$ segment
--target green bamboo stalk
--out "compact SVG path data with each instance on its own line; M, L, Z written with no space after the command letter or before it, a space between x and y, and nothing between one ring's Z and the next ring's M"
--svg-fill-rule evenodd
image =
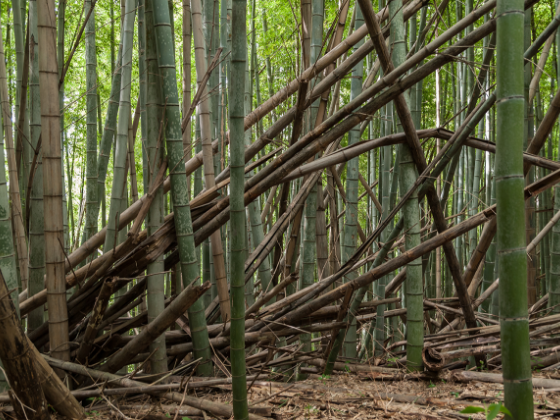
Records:
M22 83L24 59L25 20L25 2L18 0L12 0L13 26L16 54L16 87L15 116L16 120L18 119L21 105L25 107L25 114L23 132L25 139L29 139L29 120L26 97L22 102ZM28 207L25 202L29 172L28 157L31 153L28 141L22 139L21 143L17 144L16 146L22 159L17 162L20 188L22 200L22 208ZM26 288L28 280L27 273L21 273L22 290ZM18 127L18 122L15 126Z
M109 160L116 132L117 117L119 113L119 106L122 70L122 51L123 33L122 30L119 45L115 66L115 70L112 74L111 90L109 98L101 141L99 147L99 155L97 161L98 199L105 209L106 186L105 185ZM145 83L146 73L143 68L144 58L145 54L139 54L139 65L140 89L141 93ZM145 44L145 40L142 36L143 31L139 33L139 43L141 50L146 51L141 47ZM104 209L102 216L102 225L105 226L107 221ZM144 131L145 118L141 118L141 126ZM143 8L139 8L139 15L144 13ZM142 145L146 137L142 134ZM144 183L149 179L144 175ZM96 208L99 213L100 208L100 204ZM145 105L141 106L141 110L145 109ZM143 168L148 168L145 164ZM147 185L143 185L145 190ZM96 214L96 219L98 218L98 214ZM139 26L141 21L139 18Z
M4 136L1 136L0 141L0 239L0 267L8 288L11 292L11 296L19 317L18 288L18 280L15 250L13 239L11 210L9 202L5 163L4 140ZM7 77L5 69L5 55L3 46L2 37L0 37L0 80L2 89L0 91L0 99L2 103L7 102ZM0 390L4 391L9 388L7 381L2 370L0 373ZM7 117L3 115L3 121Z
M136 12L134 0L126 0L127 11L124 16L124 22L122 34L122 58L120 95L119 99L118 114L122 116L118 120L115 144L115 151L113 170L113 180L110 205L107 224L107 233L105 237L104 252L107 252L115 247L115 234L118 229L117 221L127 175L125 169L127 153L128 135L128 121L131 110L131 101L130 97L131 83L132 59L132 48L134 28L134 23Z
M505 405L510 411L515 420L534 419L530 360L529 333L527 299L527 259L525 254L524 209L524 184L522 154L523 148L523 120L525 103L523 97L523 41L524 31L522 31L524 5L523 0L497 0L497 41L496 45L497 59L496 73L497 81L497 122L495 174L496 178L497 215L497 251L500 260L499 269L499 278L508 280L499 287L500 299L500 335L502 342L502 356L505 398Z
M391 209L390 202L390 172L392 164L392 146L386 146L381 149L380 150L383 156L380 160L380 170L382 174L383 183L381 188L382 196L382 210L381 221L383 221L388 215ZM385 305L379 305L377 308L377 315L375 325L375 338L374 347L376 356L379 357L384 353L385 327L384 317ZM376 289L376 294L378 299L384 299L385 285L387 281L387 276L385 276L381 279L379 279ZM382 242L386 243L388 233L386 228L382 233Z
M86 24L85 31L85 50L86 72L86 125L87 129L86 138L86 209L85 240L87 240L97 232L99 205L97 178L97 107L97 59L95 25L95 10L93 10ZM87 16L92 7L92 0L84 0L84 12Z
M496 251L496 234L494 236L485 257L484 275L482 287L482 293L491 285L495 279ZM487 202L489 206L495 204L495 191L492 173L494 169L490 163L490 159L487 159L487 169L486 167L487 175L487 192L490 191L490 196ZM491 303L492 299L486 299L482 304L482 311L489 313L491 309Z
M139 75L139 101L141 137L143 188L146 193L150 188L150 169L147 145L148 137L147 133L148 129L146 100L147 101L147 82L148 77L146 67L146 40L145 17L145 0L138 0L138 17L137 21L138 27L138 53ZM111 95L109 102L109 107L114 103L118 112L118 97L112 103L113 88L116 75L114 75L112 84ZM119 52L118 60L121 56L121 51ZM113 140L111 135L109 141ZM104 201L104 197L99 199ZM120 90L120 81L118 88ZM105 218L103 213L102 219ZM119 72L119 80L120 78L120 70ZM105 137L105 130L103 134Z
M201 132L205 183L205 187L209 189L215 186L214 165L212 146L212 140L211 109L208 97L208 91L207 86L198 86L203 91L202 98L199 106L199 110L201 125ZM216 275L216 282L220 299L220 307L222 318L225 320L230 318L230 306L221 232L218 230L211 234L210 238L212 246L212 260ZM197 77L197 81L200 83L206 73L207 67L205 41L202 22L202 8L200 0L192 0L191 5L193 24L193 38L195 46L195 60Z
M147 73L146 88L146 159L148 163L148 170L147 177L150 184L159 170L164 154L162 131L166 127L163 115L163 102L162 81L158 63L159 54L156 36L155 1L144 0L145 54L145 68ZM163 310L165 306L165 284L163 255L161 256L147 266L148 282L147 288L148 294L148 322L154 320ZM150 207L147 217L146 224L149 235L153 234L161 227L165 213L163 188L158 188L155 193L154 201ZM152 372L161 373L167 371L167 357L164 335L160 335L150 345L150 352L155 352L150 360ZM168 10L167 2L163 0L160 7Z
M357 203L358 190L359 156L352 159L347 163L346 184L346 210L342 251L342 264L345 264L354 253L356 249L357 245L358 201ZM349 326L346 336L344 347L344 356L353 358L357 356L357 343L356 326L354 323ZM360 94L362 89L363 69L363 60L352 69L351 90L351 100ZM348 138L348 145L354 144L360 141L360 133L359 126L355 126L349 133ZM356 6L355 11L355 29L361 27L364 23L362 12L360 8ZM357 275L357 272L349 272L345 278L346 282L352 281ZM354 51L358 49L363 43L363 39L354 46Z
M248 419L247 390L245 360L245 315L244 288L245 280L244 265L246 256L245 243L245 237L244 178L244 104L243 97L244 91L247 54L246 35L246 0L232 0L232 19L231 82L229 88L230 159L231 175L230 197L231 221L231 320L231 363L234 419L239 420Z
M191 105L191 53L192 35L191 16L190 1L186 0L183 0L182 5L182 34L183 48L182 53L183 57L182 68L182 112L184 116L187 113ZM185 129L182 134L183 142L183 151L186 162L192 157L191 131L191 125L189 120ZM190 177L189 175L187 185L190 194Z
M407 265L406 287L407 327L407 369L411 371L422 370L423 365L421 356L423 345L423 292L421 259L416 259ZM403 14L401 6L396 0L391 0L389 4L389 17L391 24L391 44L393 65L397 68L406 58ZM414 192L404 205L402 211L402 217L404 221L405 243L405 250L411 249L420 244L420 219L417 192ZM407 144L399 145L399 183L401 194L411 189L417 177L417 171L412 159L411 152ZM417 93L417 100L422 97Z
M32 296L44 289L45 261L44 236L43 184L43 177L42 154L39 154L30 197L29 246L29 274L28 297ZM37 0L31 0L29 6L30 55L30 69L29 78L30 94L29 98L30 116L30 132L33 148L37 147L41 129L39 80L37 12ZM44 323L44 306L41 305L28 314L28 334Z
M57 42L57 54L59 77L61 76L65 55L64 43L65 41L66 7L66 0L59 0L57 17L58 21ZM67 255L70 253L70 231L68 223L68 214L73 214L71 189L69 187L70 198L70 205L69 207L66 192L66 188L64 164L64 160L61 159L62 171L61 169L62 183L63 229L64 243L64 250ZM64 150L65 141L64 98L64 81L59 88L60 127L60 137L61 149ZM68 186L70 187L70 182L71 176L68 176L69 180Z
M301 263L300 290L312 285L315 280L316 252L316 229L317 207L317 185L315 185L305 201L303 227L303 234L301 252ZM300 343L303 344L302 352L311 352L311 334L302 334L300 337Z
M166 99L164 132L166 140L170 171L172 200L174 213L175 227L179 250L183 283L186 287L199 278L198 265L195 254L195 250L187 184L183 159L183 150L180 109L175 67L176 67L173 45L172 27L168 8L163 0L154 0L154 23L158 48L159 72L162 78L162 92ZM206 375L212 375L211 353L209 345L203 301L199 298L194 305L189 308L189 317L193 339L195 357L203 359L198 369L199 374Z
M524 68L525 123L524 150L526 149L528 142L534 137L534 105L533 101L529 101L530 93L530 87L532 76L532 66L530 62ZM528 295L528 304L533 305L537 300L537 287L536 283L537 259L536 249L527 255L527 273ZM536 204L535 198L531 197L529 200L525 201L525 213L526 243L530 243L535 238L536 218L536 214L535 210ZM525 10L524 27L524 52L531 46L531 31L532 9ZM530 185L535 179L535 167L531 166L525 178L526 185Z
M558 223L553 227L550 240L551 246L550 276L548 290L549 295L548 306L551 309L552 313L560 313L560 227ZM560 185L554 185L554 214L560 209ZM560 45L560 31L557 31L555 37L557 38L555 43L557 47ZM556 62L560 62L560 48L556 48ZM557 71L556 76L556 80L560 87L560 71ZM556 0L556 14L560 9L560 1ZM560 159L560 152L557 158Z
M263 241L264 235L260 211L261 207L260 196L257 199L248 204L249 222L247 230L251 232L251 237L253 245L250 249L252 249ZM266 257L258 269L258 276L261 282L261 288L264 292L268 289L271 281L271 274L269 257ZM245 115L249 114L252 110L250 93L248 89L249 85L248 79L251 76L247 68L245 81L244 96L244 103ZM252 128L250 128L244 132L245 149L251 144L251 138ZM254 175L254 171L250 171L245 174L245 178L248 179ZM252 288L252 279L247 282L248 287Z
M249 114L252 110L251 77L251 72L249 66L246 66L245 76L244 97L244 105L245 115ZM255 209L254 211L255 200L248 205L248 215L249 222L246 226L246 249L250 254L253 250L253 246L258 245L262 241L253 241L254 243L252 247L251 240L252 227L252 216L254 217ZM246 307L251 307L254 303L254 276L251 276L245 284ZM245 148L250 147L252 140L252 135L253 127L249 127L244 133L244 142ZM247 172L245 175L246 181L254 174ZM228 252L231 257L231 242ZM229 236L231 239L231 230L229 229Z

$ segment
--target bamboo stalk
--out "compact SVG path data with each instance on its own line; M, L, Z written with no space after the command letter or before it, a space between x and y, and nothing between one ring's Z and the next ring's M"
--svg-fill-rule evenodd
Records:
M43 173L45 220L44 226L45 234L45 252L47 299L49 310L49 328L51 356L69 361L68 321L66 299L66 286L64 276L64 248L62 195L63 195L61 155L59 102L43 100L41 104L41 122L43 143ZM39 51L39 77L41 97L46 98L58 98L59 79L58 74L56 42L56 26L54 2L50 0L38 0L38 30L41 47Z
M158 317L148 324L146 328L130 342L116 353L109 358L106 363L102 365L101 370L107 372L115 372L124 366L128 364L133 357L145 348L149 346L154 339L159 336L201 296L205 292L210 288L210 284L206 283L200 286L195 283L192 283L183 290L171 304L164 309Z
M23 418L46 419L50 418L44 394L39 383L34 361L29 348L29 344L22 329L14 304L10 297L10 293L1 271L0 272L0 357L3 363L5 373L13 391L17 397L17 401L13 400L13 406L17 414L23 414Z

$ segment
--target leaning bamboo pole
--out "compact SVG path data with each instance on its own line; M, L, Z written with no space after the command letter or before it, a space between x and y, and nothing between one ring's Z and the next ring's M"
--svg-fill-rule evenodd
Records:
M499 257L499 278L508 280L500 285L500 333L502 344L505 405L516 419L530 419L534 418L529 350L529 326L527 316L527 282L523 202L523 174L522 151L524 130L523 67L523 31L519 29L523 26L523 0L498 0L497 17L497 41L496 45L497 57L497 120L495 176L496 181L497 213L497 253Z
M233 414L232 406L215 402L206 399L198 398L183 393L173 392L166 392L162 394L158 389L154 394L181 404L185 404L214 414L220 416L231 417ZM45 355L45 359L53 366L73 372L89 378L114 381L121 386L132 387L144 386L143 382L132 380L121 376L87 368L73 363L65 362L61 362ZM252 414L248 415L249 420L262 420L262 417Z
M159 336L180 316L205 292L210 288L210 284L199 285L193 282L180 293L167 308L164 309L158 317L151 322L131 341L108 359L106 363L101 366L102 371L114 373L122 367L130 363L133 357L152 343L154 339ZM165 5L166 10L168 10L166 3Z
M68 325L64 260L63 212L62 199L63 193L62 176L60 130L60 111L58 101L44 100L41 104L41 116L43 160L43 178L45 217L44 221L46 278L51 356L64 360L69 360L69 348ZM39 72L40 94L42 98L58 98L59 79L57 64L55 8L53 0L38 0L38 32L41 43L39 50Z
M13 407L18 417L46 420L50 418L44 394L39 382L34 360L26 337L23 331L8 287L1 271L0 272L0 358L3 362L5 373L13 391L17 397L17 401L13 399Z

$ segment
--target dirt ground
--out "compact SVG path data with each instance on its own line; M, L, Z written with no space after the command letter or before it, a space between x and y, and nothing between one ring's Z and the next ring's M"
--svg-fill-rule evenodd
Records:
M485 419L484 414L463 414L459 412L469 406L486 407L494 403L503 402L503 385L473 381L469 383L451 382L449 373L443 373L430 379L426 376L401 375L397 378L373 373L344 373L325 378L313 374L310 379L293 383L272 384L256 380L249 389L248 397L250 406L258 407L257 414L270 418L286 420L323 419L382 419L386 418L401 419ZM87 408L88 416L99 419L116 418L158 420L173 419L178 420L215 418L207 413L200 412L192 414L189 408L141 395L125 400L110 397L99 399ZM560 418L560 389L547 390L534 389L535 419ZM188 392L194 396L228 404L232 402L231 385L220 385L210 388L196 389ZM545 375L537 372L534 377L560 378L560 371Z

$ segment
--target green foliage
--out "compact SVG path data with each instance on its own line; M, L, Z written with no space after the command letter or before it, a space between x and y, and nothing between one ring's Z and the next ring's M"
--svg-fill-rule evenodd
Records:
M500 413L504 414L504 417L507 416L511 417L511 412L500 402L496 404L492 404L488 406L481 407L475 406L468 406L459 413L465 414L469 414L484 413L487 420L494 420Z

